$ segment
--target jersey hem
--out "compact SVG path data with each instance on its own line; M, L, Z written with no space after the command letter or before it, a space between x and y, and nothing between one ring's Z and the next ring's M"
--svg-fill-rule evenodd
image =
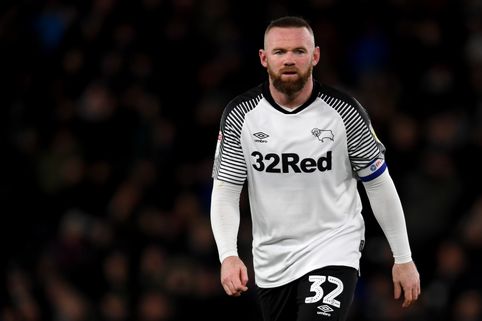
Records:
M318 269L330 266L341 266L350 267L356 269L359 273L359 264L350 264L346 262L331 262L333 263L319 265L315 266L305 269L301 270L301 272L296 274L292 277L284 281L273 283L262 283L264 282L255 281L255 284L260 288L273 288L282 286L294 281L300 278L306 274Z

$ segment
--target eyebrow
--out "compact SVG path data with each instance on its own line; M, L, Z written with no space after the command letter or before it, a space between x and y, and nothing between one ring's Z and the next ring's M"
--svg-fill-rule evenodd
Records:
M308 48L307 48L303 46L299 46L301 47L296 47L290 50L292 51L299 50L308 51ZM280 50L285 51L289 51L289 49L282 47L275 47L270 51L275 51Z

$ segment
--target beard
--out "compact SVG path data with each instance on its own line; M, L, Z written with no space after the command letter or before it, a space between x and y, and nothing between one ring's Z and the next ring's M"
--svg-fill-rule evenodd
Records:
M293 97L305 86L312 73L313 67L311 64L305 72L289 68L281 69L279 73L276 73L268 64L268 73L272 81L274 87L279 91L289 97ZM298 77L294 79L283 80L282 77L285 71L295 72Z

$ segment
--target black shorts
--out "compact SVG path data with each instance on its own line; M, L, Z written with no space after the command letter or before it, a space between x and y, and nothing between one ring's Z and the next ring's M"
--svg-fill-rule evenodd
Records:
M273 288L257 288L260 307L264 321L305 321L324 320L341 321L346 320L349 308L353 300L355 288L358 278L358 273L356 269L344 266L330 266L315 270L294 281L282 286Z

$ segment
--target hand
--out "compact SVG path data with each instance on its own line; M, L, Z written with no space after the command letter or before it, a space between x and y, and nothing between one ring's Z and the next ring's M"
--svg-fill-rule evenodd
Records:
M235 256L229 256L223 260L221 267L221 283L226 293L231 296L240 296L242 292L248 291L247 285L248 279L247 269L245 265L239 257Z
M394 286L394 298L399 299L403 293L403 302L402 307L406 307L410 306L413 302L417 300L421 292L420 281L419 274L415 265L413 261L405 263L393 265L392 274Z

